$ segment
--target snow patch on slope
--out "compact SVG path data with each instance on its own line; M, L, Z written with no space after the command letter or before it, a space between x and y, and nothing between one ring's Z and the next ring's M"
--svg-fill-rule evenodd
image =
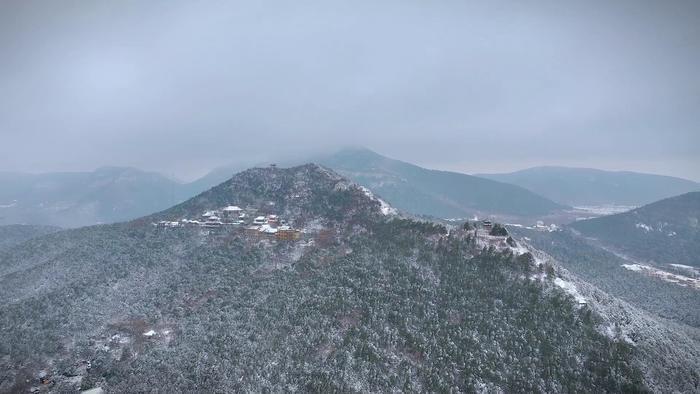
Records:
M653 277L658 278L667 282L676 284L683 287L688 287L698 289L700 290L700 279L693 278L661 270L655 267L637 263L632 264L622 264L622 267L628 270L641 273ZM669 264L679 269L679 265Z
M563 290L568 293L580 304L586 304L586 300L581 294L573 283L566 281L561 278L554 278L554 284L558 286Z
M395 215L399 212L389 204L383 200L377 197L367 188L363 186L359 186L365 195L371 199L380 203L380 210L383 215Z
M586 304L587 302L585 298L581 295L575 285L571 282L565 280L561 278L555 278L554 283L556 285L572 296L573 296L576 301L580 304Z
M700 275L700 270L699 270L694 267L686 265L680 264L668 264L671 266L678 269L685 270L697 275Z
M642 229L646 232L649 232L654 230L653 227L650 226L643 223L638 223L634 226L637 228Z

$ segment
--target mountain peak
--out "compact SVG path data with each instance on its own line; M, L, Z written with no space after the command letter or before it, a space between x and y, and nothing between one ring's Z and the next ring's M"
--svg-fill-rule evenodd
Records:
M248 207L261 213L280 215L298 224L320 219L327 222L356 222L364 220L373 220L384 215L396 213L393 208L364 188L348 180L330 169L314 163L309 163L289 168L282 168L274 166L253 168L240 172L227 181L183 203L156 215L163 219L174 220L199 217L202 213L232 205Z
M459 173L427 169L405 162L389 158L365 148L350 147L321 159L321 163L337 171L358 183L380 194L398 208L407 212L445 218L450 217L493 216L512 218L525 218L553 213L564 207L521 187Z

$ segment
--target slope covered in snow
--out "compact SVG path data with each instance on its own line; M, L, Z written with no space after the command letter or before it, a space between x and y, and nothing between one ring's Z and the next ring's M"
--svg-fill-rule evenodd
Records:
M0 256L0 328L5 340L0 341L0 391L38 390L61 392L102 388L107 392L148 391L156 380L162 392L227 391L235 392L288 391L438 392L484 390L494 392L614 392L655 387L638 368L636 348L622 337L610 336L599 329L598 316L554 283L556 278L572 281L507 237L484 236L473 231L383 214L381 202L347 179L314 164L289 169L263 168L249 170L212 189L161 213L126 223L69 230L34 239ZM233 205L267 219L285 220L290 227L303 230L300 237L282 238L233 223L214 225L153 226L161 221L173 223Z

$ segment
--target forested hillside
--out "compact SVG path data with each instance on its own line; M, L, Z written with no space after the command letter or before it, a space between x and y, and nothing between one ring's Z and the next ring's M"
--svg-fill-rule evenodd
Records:
M60 228L51 226L29 225L6 225L4 226L0 226L0 253L4 250L33 238L58 231L60 230Z
M588 237L596 238L600 243L643 262L651 262L664 265L677 264L700 267L700 192L693 192L659 201L628 212L599 218L581 221L572 224L571 227Z
M615 392L657 389L697 390L696 358L683 359L666 376L651 376L634 344L575 295L575 285L560 278L556 268L537 259L503 236L476 235L472 229L453 228L401 218L371 193L316 165L285 169L266 168L247 171L189 201L151 217L126 223L69 230L34 239L0 255L0 329L5 337L0 344L0 392L31 390L59 392L100 387L108 392L265 391L394 391ZM300 239L282 240L232 225L212 227L152 225L161 220L172 223L228 204L275 215L304 234Z
M513 228L519 236L526 237L531 245L547 253L558 260L563 266L581 278L608 293L655 315L700 329L700 289L688 286L681 286L675 278L664 278L657 275L651 276L630 268L634 262L604 249L598 242L594 242L569 230L546 232ZM672 265L659 268L672 273L683 274L683 271L674 270Z

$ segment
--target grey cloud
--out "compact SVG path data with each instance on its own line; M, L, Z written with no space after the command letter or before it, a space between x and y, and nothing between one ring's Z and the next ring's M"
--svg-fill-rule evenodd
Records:
M0 4L0 169L34 171L92 168L107 164L130 165L188 176L226 162L332 149L346 144L365 145L398 158L467 172L484 171L495 154L499 167L515 168L535 163L614 167L666 173L700 179L699 131L700 81L695 74L700 65L700 3L691 1L547 2L380 1L220 2L42 2L10 1Z

